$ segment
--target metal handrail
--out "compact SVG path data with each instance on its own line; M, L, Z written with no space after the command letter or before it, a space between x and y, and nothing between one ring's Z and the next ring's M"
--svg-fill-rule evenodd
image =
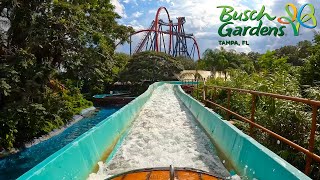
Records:
M279 99L289 100L297 102L299 102L310 105L315 105L319 107L320 105L320 101L318 101L310 99L295 97L283 95L270 93L262 92L258 91L250 90L235 88L226 87L218 86L205 86L209 88L211 88L209 87L215 88L228 90L235 91L257 95L273 97Z
M276 94L257 91L243 89L227 87L217 86L208 86L204 85L202 90L203 96L203 100L206 104L210 104L215 106L227 112L227 118L228 120L231 114L237 118L241 120L250 124L250 135L252 136L254 127L258 128L272 136L285 143L297 150L307 155L306 162L305 170L305 174L309 175L310 173L312 159L320 163L320 156L313 153L314 149L315 137L316 126L317 116L317 112L320 105L320 101L302 98L283 95ZM255 104L257 96L265 96L280 99L303 103L312 106L312 119L310 136L309 140L308 149L304 148L297 144L291 141L268 129L254 122L254 116L256 107ZM251 111L251 118L249 119L242 116L230 110L230 102L232 91L235 91L246 94L252 94ZM206 99L207 90L214 89L214 94L216 94L216 90L219 89L227 90L228 92L227 108L212 101ZM196 90L199 91L199 89Z

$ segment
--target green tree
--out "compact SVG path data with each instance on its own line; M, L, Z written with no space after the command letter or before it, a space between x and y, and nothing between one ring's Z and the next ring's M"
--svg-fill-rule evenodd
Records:
M119 78L120 73L124 70L131 57L127 54L123 53L115 53L114 56L115 63L113 68L112 71L114 77L118 80L119 80L120 76Z
M303 85L315 86L319 86L320 84L320 34L315 34L314 40L314 44L310 49L311 54L307 59L306 63L304 65L301 70L301 79L300 83Z
M175 59L169 55L159 52L160 53L148 51L150 52L144 52L138 53L132 56L125 69L121 74L121 79L124 81L136 82L149 81L157 81L176 80L175 74L178 74L182 69L183 71L183 66L180 61Z
M206 50L203 55L204 68L207 70L210 70L214 72L217 71L223 71L226 75L226 71L230 64L230 63L227 58L229 54L222 48L220 50L216 49L215 50L209 49Z
M253 63L254 67L255 70L258 71L260 70L259 63L258 65L258 60L261 55L259 53L255 52L249 52L247 55L247 56L250 62L251 61Z
M0 107L0 146L8 149L19 146L35 137L46 133L68 122L74 113L78 113L80 109L91 105L91 103L85 100L79 92L103 92L104 82L113 80L112 71L116 63L112 57L116 41L125 42L133 29L116 23L120 16L114 12L114 7L108 0L96 1L92 0L80 1L66 1L62 0L46 1L3 0L0 4L0 19L8 23L8 30L1 28L0 39ZM67 87L63 87L62 82Z
M294 66L302 66L307 58L310 56L312 44L310 41L304 40L305 41L301 41L296 45L294 45L284 46L280 48L275 50L275 55L279 58L283 57L287 57L287 62L293 65Z
M287 57L283 57L279 58L274 54L277 52L273 51L267 51L266 53L261 56L258 60L259 65L260 67L268 72L277 72L286 71L289 69L289 65L287 63Z
M276 50L274 55L278 57L279 58L283 57L287 57L287 63L289 63L295 66L301 66L303 63L303 61L300 57L299 59L298 53L299 55L298 47L296 46L290 45L292 46L285 46L280 48Z
M196 66L196 62L192 59L186 58L187 57L183 57L179 56L181 57L176 57L176 59L178 62L179 60L182 65L183 65L183 69L186 70L195 70L197 65Z
M252 58L250 58L247 54L243 53L236 53L238 52L232 50L228 51L223 48L219 49L214 49L216 50L208 49L206 50L203 55L203 59L197 62L198 64L198 69L201 69L213 71L213 72L218 71L222 71L225 75L225 80L227 77L227 71L230 69L242 69L249 73L251 73L255 71L255 64Z

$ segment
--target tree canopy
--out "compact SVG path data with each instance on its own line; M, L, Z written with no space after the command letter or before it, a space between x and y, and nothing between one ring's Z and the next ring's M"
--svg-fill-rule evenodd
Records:
M236 51L230 50L232 51L227 51L227 50L221 47L220 49L214 49L216 50L208 49L204 52L203 57L202 59L198 61L198 69L208 70L213 71L221 71L225 74L225 78L227 77L226 74L228 69L237 69L239 68L245 70L245 71L250 73L254 71L254 64L256 59L250 59L250 57L245 54L241 53L237 53ZM254 56L253 56L251 57L258 58Z
M116 23L120 16L114 12L114 6L107 0L97 1L93 0L79 1L49 0L32 1L16 0L2 0L0 4L0 24L0 99L0 147L8 149L21 146L25 142L52 130L68 122L74 114L78 113L83 108L92 104L84 99L81 93L93 93L102 92L104 83L113 81L115 68L118 63L113 59L116 42L124 43L133 29Z
M175 74L180 73L181 70L183 70L183 66L181 62L164 53L160 52L159 53L155 52L147 51L149 52L144 52L138 53L132 56L124 70L121 74L121 80L124 81L136 82L149 81L157 81L174 80L176 79Z
M314 45L311 47L307 49L310 53L307 58L305 63L301 71L301 83L302 85L315 86L320 86L320 34L316 34L314 41Z

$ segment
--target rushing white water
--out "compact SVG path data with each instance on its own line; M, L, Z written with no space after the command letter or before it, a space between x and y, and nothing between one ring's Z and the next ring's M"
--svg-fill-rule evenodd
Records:
M178 99L174 93L172 85L166 84L156 89L150 99L146 104L134 122L130 131L119 149L111 161L107 164L99 163L100 168L99 172L90 175L88 179L103 179L110 176L134 169L156 167L168 167L172 165L175 167L189 167L211 172L217 175L225 177L229 176L228 172L215 154L214 147L207 136L199 126L191 113Z

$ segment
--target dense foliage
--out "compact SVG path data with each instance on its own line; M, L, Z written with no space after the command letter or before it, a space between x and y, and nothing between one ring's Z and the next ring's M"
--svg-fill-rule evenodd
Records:
M13 0L2 0L0 4L0 20L1 26L0 37L0 148L10 149L14 147L20 147L23 143L48 132L67 123L75 113L79 113L80 109L91 106L91 102L84 99L81 93L97 93L103 91L104 83L113 81L121 66L112 58L116 42L124 43L132 29L118 24L116 20L121 17L114 12L114 8L108 0L99 1L89 0L83 1L45 0L35 1Z
M184 70L195 70L197 67L197 63L192 59L191 59L184 57L178 56L180 57L176 57L176 60L180 62L183 67Z
M289 101L275 100L273 98L263 97L257 97L256 104L255 121L259 124L287 138L304 147L308 147L308 135L310 131L310 123L311 115L307 110L309 106L307 106ZM215 85L240 88L260 91L299 97L301 96L300 94L298 80L294 75L288 72L271 74L264 72L248 74L245 72L238 70L233 70L229 72L231 77L229 81L225 81L217 79L208 82L209 85ZM261 131L256 129L254 133L255 135L255 139L281 156L297 167L303 170L304 168L304 156L285 144L280 144L276 139ZM251 110L252 96L249 94L244 95L233 91L231 99L231 110L240 114L250 119L251 115ZM215 101L227 107L227 91L218 90ZM249 125L240 121L235 121L237 126L245 132L249 134ZM217 109L221 115L226 115L226 113ZM231 117L231 119L236 119L235 117ZM210 91L210 95L214 92Z
M133 83L145 81L165 81L176 80L175 74L178 74L183 68L181 61L171 57L171 56L164 53L150 52L144 52L138 53L132 56L124 70L121 74L121 81L129 81Z
M258 54L254 53L247 54L243 53L236 53L236 51L232 50L233 51L228 51L221 47L221 49L214 49L216 50L208 49L206 50L203 55L203 59L199 60L197 63L197 67L198 69L214 71L221 71L225 74L225 78L227 78L227 69L241 69L249 73L253 72L255 71L254 66L257 60Z
M303 85L308 85L312 87L315 86L319 87L320 85L320 34L317 34L315 37L314 41L314 45L310 48L307 50L311 53L310 54L307 60L302 69L301 75L301 79L300 83Z
M210 79L206 85L214 85L254 90L291 96L308 98L320 100L320 35L315 33L315 38L313 43L306 41L299 42L296 46L286 46L273 51L268 51L264 54L252 53L245 54L232 51L227 51L223 49L217 50L206 50L203 60L198 62L198 68L228 72L230 79ZM255 121L259 124L304 147L307 148L310 131L311 119L311 107L303 104L289 101L277 100L271 98L258 96L256 101L256 105ZM304 172L306 156L258 129L255 129L254 134L255 139L282 157ZM241 94L233 91L231 98L231 110L240 114L250 119L252 98L251 94ZM214 101L227 107L227 92L223 90L219 90L214 93L212 89L207 96L211 98L215 97ZM235 121L237 127L249 134L249 124L237 120L231 115L231 119ZM319 163L313 163L312 168L311 177L315 179L320 179ZM315 153L320 155L320 147L319 114L316 138ZM214 109L223 115L227 114L219 109Z

